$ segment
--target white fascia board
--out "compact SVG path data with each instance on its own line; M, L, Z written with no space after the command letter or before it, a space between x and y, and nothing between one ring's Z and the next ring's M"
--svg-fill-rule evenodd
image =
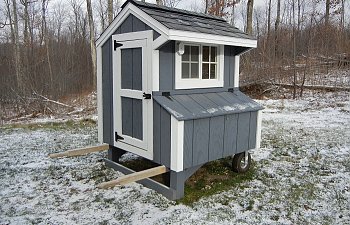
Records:
M206 43L222 45L239 46L252 48L256 48L257 46L257 40L248 39L233 37L226 36L201 33L187 31L175 30L169 30L169 34L168 36L169 40L173 40L190 42L201 43Z
M98 47L103 45L124 21L130 14L132 14L156 31L162 36L164 36L167 38L169 29L159 22L137 7L131 3L128 3L117 16L108 27L102 34L98 39L96 42L96 46Z

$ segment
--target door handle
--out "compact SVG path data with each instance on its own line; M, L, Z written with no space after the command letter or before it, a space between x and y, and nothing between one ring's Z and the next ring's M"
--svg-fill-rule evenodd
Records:
M143 95L144 99L151 99L151 94L146 94L144 91Z

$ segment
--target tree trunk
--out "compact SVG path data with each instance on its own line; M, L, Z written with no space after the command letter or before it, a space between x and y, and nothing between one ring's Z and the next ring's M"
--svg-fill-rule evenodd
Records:
M268 9L268 14L267 29L267 38L269 41L271 26L271 6L272 0L269 0Z
M88 19L89 23L90 35L90 41L91 55L93 75L93 79L92 80L93 84L93 88L96 89L97 69L96 62L97 58L96 54L95 37L95 33L93 17L91 4L91 0L86 0L87 6Z
M13 12L13 30L14 48L15 68L15 69L17 84L18 91L24 92L24 86L22 74L22 69L21 62L19 37L18 28L18 24L17 5L16 0L12 0Z
M113 20L113 0L108 0L108 23L110 24Z
M325 25L328 26L329 20L330 5L330 0L326 0L326 5L325 20Z
M345 25L345 0L341 0L341 16L340 25L342 30L344 29Z
M42 28L45 45L47 61L49 73L50 83L50 88L52 91L54 86L53 81L53 74L52 69L50 56L49 45L50 40L49 39L47 26L46 19L46 11L48 0L42 0Z
M274 58L275 56L274 62L277 57L278 49L278 30L280 22L280 14L281 4L281 0L277 0L277 12L275 24L275 35L274 33L275 37L274 50Z
M253 10L254 0L248 0L247 5L247 22L246 33L250 35L252 35L252 28L253 22L252 24L253 16Z
M292 21L293 29L293 99L297 98L296 97L297 81L296 64L296 36L295 19L295 3L296 2L292 1L292 17L293 23Z

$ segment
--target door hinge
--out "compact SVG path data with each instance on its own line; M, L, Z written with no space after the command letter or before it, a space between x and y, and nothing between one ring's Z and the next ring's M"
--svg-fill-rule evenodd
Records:
M123 140L125 139L121 136L117 134L119 133L115 132L115 141L117 142L119 140Z
M115 50L119 47L123 46L123 44L119 43L115 40L114 41L114 50Z
M151 99L151 94L146 94L144 91L143 95L144 99Z

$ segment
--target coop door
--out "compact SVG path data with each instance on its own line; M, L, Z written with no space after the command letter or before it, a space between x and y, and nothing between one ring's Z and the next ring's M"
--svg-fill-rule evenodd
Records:
M113 35L112 41L113 55L114 103L114 122L115 146L150 159L153 157L152 148L152 133L152 104L150 83L151 55L151 31L137 32L117 35Z

